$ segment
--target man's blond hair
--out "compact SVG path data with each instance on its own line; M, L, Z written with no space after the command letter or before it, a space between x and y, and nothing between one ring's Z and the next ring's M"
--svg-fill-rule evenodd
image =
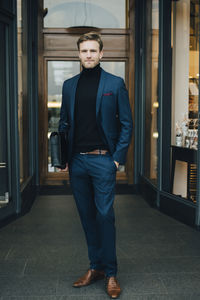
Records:
M96 41L98 42L100 51L102 51L103 47L103 43L101 37L102 36L98 33L94 31L87 33L80 36L77 42L77 46L79 51L80 49L80 45L82 42L90 40L90 41L94 40L92 41Z

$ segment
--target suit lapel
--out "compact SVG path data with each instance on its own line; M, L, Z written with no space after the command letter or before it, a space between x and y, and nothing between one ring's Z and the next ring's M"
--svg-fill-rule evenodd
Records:
M96 105L96 116L98 120L98 116L100 108L101 101L104 87L106 80L106 73L102 68L101 73L100 80L97 94Z
M72 122L74 119L74 115L75 101L76 91L78 82L80 75L80 74L75 77L73 82L71 86L71 104L70 109L71 107L70 111L71 117Z

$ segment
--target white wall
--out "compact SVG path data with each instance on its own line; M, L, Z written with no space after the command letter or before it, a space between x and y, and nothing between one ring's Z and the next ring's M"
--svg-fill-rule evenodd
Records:
M175 145L175 135L176 123L181 121L186 113L188 117L189 95L189 51L190 47L189 43L190 33L190 0L182 0L172 4L174 8L173 11L173 38L172 42L173 46L173 54L172 95L172 139L171 143ZM181 196L186 197L187 183L187 165L183 162L178 162L176 165L174 185L174 194L183 195Z

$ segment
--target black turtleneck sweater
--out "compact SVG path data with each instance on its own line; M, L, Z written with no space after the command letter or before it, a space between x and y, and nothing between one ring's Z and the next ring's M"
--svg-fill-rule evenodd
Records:
M91 151L97 149L107 149L107 147L104 143L99 133L96 120L96 100L99 83L101 73L101 69L99 63L95 68L89 69L84 68L80 76L77 86L75 102L75 134L74 151L75 153L86 152Z

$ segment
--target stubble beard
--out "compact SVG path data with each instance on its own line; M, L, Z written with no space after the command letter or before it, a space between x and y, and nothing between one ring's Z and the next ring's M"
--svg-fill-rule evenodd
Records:
M92 61L88 62L83 62L82 64L86 69L90 69L91 67L91 69L95 67L99 64L99 61Z

